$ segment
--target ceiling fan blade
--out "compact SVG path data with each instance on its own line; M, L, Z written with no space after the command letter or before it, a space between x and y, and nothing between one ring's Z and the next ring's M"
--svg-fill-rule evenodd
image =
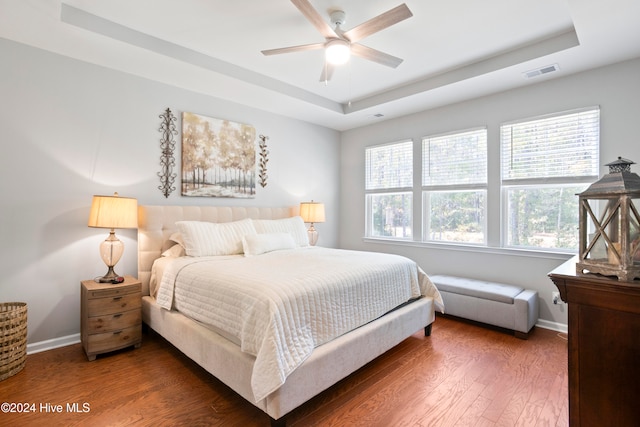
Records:
M356 56L372 61L376 62L389 67L395 68L399 66L403 61L403 59L390 55L375 49L370 48L366 46L359 44L351 44L351 53Z
M265 50L261 51L263 55L267 56L272 55L304 51L313 50L324 48L324 43L317 43L311 44L294 46L288 47L280 48Z
M380 31L406 19L414 15L404 3L402 5L398 6L359 25L351 29L343 34L350 42L354 43L368 36Z
M338 38L338 36L334 30L331 27L313 7L308 0L291 0L292 2L300 11L315 27L325 38Z
M331 79L333 72L335 68L334 65L331 64L325 61L322 72L320 78L319 82L327 82Z

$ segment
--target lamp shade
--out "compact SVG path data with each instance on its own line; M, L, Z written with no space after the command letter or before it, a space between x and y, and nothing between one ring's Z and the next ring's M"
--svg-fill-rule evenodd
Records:
M325 222L325 208L323 203L321 203L310 201L312 202L304 202L300 203L300 215L305 223L320 223Z
M103 196L97 195L93 196L88 222L88 227L116 229L125 228L137 228L138 224L137 219L138 214L137 209L137 202L136 198L119 197L116 192L113 196Z

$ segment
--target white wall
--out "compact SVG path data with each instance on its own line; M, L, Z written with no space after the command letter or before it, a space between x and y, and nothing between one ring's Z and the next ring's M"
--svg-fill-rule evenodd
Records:
M640 118L640 59L630 61L489 96L363 127L342 133L341 155L340 247L352 249L393 252L410 257L420 264L428 274L453 274L518 284L538 291L541 299L540 317L542 325L563 329L567 322L567 307L563 304L554 306L551 301L551 292L557 290L547 276L548 272L563 262L568 257L548 256L524 256L514 251L481 251L447 250L423 247L365 242L363 238L365 213L364 192L364 151L366 146L410 138L420 141L423 136L482 126L488 126L490 165L490 180L489 197L499 197L499 125L503 122L583 107L599 105L601 116L601 164L605 164L621 156L640 163L640 141L636 126ZM489 212L488 227L499 230L499 204L494 204ZM631 170L640 174L640 166L634 166ZM607 168L602 166L601 175L607 172Z
M119 192L120 196L136 197L140 204L197 204L223 206L297 206L299 202L312 199L326 203L328 222L318 225L322 246L337 246L339 175L339 132L168 86L123 73L85 63L0 38L0 109L2 153L0 157L0 237L3 247L0 263L0 301L23 301L28 303L28 341L32 350L47 345L46 340L54 340L53 345L77 340L80 327L80 281L102 275L107 271L98 254L98 245L108 234L108 230L87 228L87 221L92 195ZM256 197L248 200L181 197L179 191L180 140L176 137L177 189L167 200L158 188L160 165L160 114L169 107L177 117L184 111L251 124L261 134L269 136L268 186L258 187ZM115 268L118 273L137 275L136 230L120 230L115 233L126 243L125 255Z

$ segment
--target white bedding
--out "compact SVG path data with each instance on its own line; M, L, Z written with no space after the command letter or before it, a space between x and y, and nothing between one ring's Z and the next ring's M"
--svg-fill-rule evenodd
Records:
M260 401L283 384L289 374L309 356L315 347L373 320L413 298L424 296L433 297L437 307L442 310L442 300L437 289L415 262L400 256L386 254L340 250L314 247L275 251L252 257L239 255L208 257L181 257L165 266L157 295L157 303L165 309L175 309L196 320L213 326L236 338L242 350L256 357L251 383L255 401Z

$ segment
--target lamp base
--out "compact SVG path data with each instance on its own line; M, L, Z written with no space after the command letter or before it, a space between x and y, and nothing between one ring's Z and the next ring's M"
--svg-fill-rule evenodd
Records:
M116 274L113 266L109 266L109 268L107 274L101 277L96 279L96 282L103 283L121 283L122 281L122 277Z
M124 280L114 272L114 267L120 259L124 251L124 243L116 237L114 229L111 229L110 233L106 240L103 241L100 246L100 254L103 261L108 268L107 274L95 281L101 283L120 283Z
M308 235L309 243L311 246L315 246L318 240L319 234L312 222L310 226L308 229Z

